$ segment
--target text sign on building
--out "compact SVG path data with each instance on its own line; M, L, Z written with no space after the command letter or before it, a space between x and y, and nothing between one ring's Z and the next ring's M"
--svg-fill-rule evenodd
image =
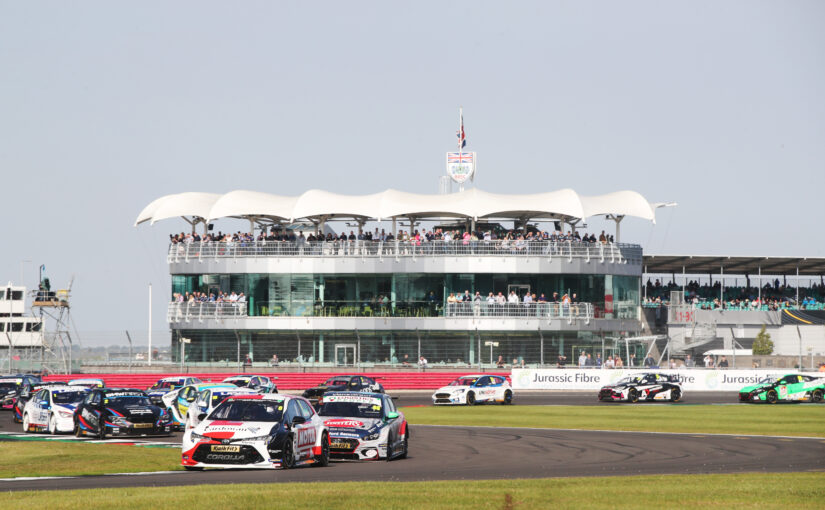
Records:
M670 323L680 323L689 324L695 322L695 311L690 305L678 306L679 305L669 307L669 317L668 319Z
M448 152L446 155L446 160L447 172L452 179L457 183L462 184L472 177L475 171L476 165L476 152Z

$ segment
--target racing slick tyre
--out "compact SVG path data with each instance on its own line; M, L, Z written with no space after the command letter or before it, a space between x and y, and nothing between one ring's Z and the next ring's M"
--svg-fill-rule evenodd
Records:
M671 402L679 402L681 399L681 390L677 388L675 388L671 390Z
M475 405L475 396L473 392L469 392L466 397L466 404L469 406Z
M409 427L407 427L404 438L403 449L404 447L403 453L401 453L398 457L399 459L403 459L407 458L409 446Z
M315 457L315 466L325 467L329 465L330 453L330 449L329 438L326 432L322 435L321 446L321 454Z
M203 467L191 466L184 466L184 469L188 471L203 471L204 468Z
M639 397L638 392L635 388L631 388L628 393L628 401L632 403L634 403L638 402Z
M102 416L100 419L100 423L98 427L98 430L97 435L100 440L104 440L106 439L106 435L105 424L102 422L103 420Z
M823 390L821 389L816 389L818 390L814 390L811 397L811 401L815 403L821 403L823 400Z
M75 436L79 438L84 436L84 434L78 422L76 420L75 423L74 432Z
M25 413L22 418L23 430L26 434L30 432L29 427L30 427L30 423L28 413Z
M512 404L512 393L510 390L506 390L504 394L504 398L502 402L503 405L508 405Z
M52 413L49 417L48 424L48 433L52 435L54 435L58 433L57 429L56 418Z
M294 448L292 436L288 436L285 441L282 453L281 466L284 469L290 469L295 467Z
M771 403L769 404L774 404L778 402L778 396L776 391L772 389L766 393L766 402Z

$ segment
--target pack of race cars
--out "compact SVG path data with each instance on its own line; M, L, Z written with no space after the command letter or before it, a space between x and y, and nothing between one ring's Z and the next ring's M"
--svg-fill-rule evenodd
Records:
M228 377L219 382L205 382L193 377L170 377L161 379L145 391L132 388L108 388L102 379L76 379L65 382L45 382L35 375L0 376L0 403L4 409L12 409L14 422L22 423L24 432L67 433L104 439L108 437L169 435L175 430L182 430L182 465L191 471L209 468L289 468L306 465L326 466L331 459L354 460L388 460L407 457L409 449L410 428L403 414L379 382L364 375L337 375L299 395L280 395L272 378L258 375L240 375ZM599 390L598 399L603 402L680 402L685 394L677 376L655 372L633 374ZM431 398L434 405L513 404L514 392L506 377L492 374L464 375L434 392ZM825 398L825 379L802 374L788 374L783 376L770 376L739 391L740 402L823 402Z

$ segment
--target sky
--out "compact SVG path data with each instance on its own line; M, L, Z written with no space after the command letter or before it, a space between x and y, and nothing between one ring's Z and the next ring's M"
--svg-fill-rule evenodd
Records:
M659 210L656 224L634 218L622 222L622 241L641 243L646 253L825 256L822 193L825 182L825 31L825 3L812 1L600 2L579 1L259 2L21 2L0 0L0 234L0 280L36 286L38 267L43 263L54 287L64 287L73 276L72 313L77 328L90 344L121 340L123 330L148 330L148 283L154 285L153 330L162 330L170 283L165 257L168 233L186 228L181 219L133 227L137 214L156 197L186 191L226 192L240 188L294 196L312 188L361 195L390 188L436 194L446 151L454 150L459 106L463 106L468 149L478 152L477 187L491 192L520 193L571 188L586 196L632 188L653 201L675 201L679 207ZM590 220L589 230L601 230L604 222Z

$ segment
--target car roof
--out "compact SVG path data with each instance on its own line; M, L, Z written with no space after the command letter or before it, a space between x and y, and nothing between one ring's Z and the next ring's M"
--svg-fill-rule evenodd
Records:
M105 394L123 392L137 392L145 394L146 393L144 390L136 388L97 388L92 391L101 391Z
M280 394L263 394L255 393L253 394L231 395L226 398L226 400L252 400L275 401L285 401L291 399L297 399L306 400L301 397L292 395Z
M372 392L366 392L344 391L337 391L333 392L328 392L323 395L324 399L330 396L342 395L340 396L352 395L365 396L372 397L381 398L385 396L385 394Z
M195 383L197 384L188 385L200 390L217 388L234 389L241 389L236 386L231 384L225 383Z

